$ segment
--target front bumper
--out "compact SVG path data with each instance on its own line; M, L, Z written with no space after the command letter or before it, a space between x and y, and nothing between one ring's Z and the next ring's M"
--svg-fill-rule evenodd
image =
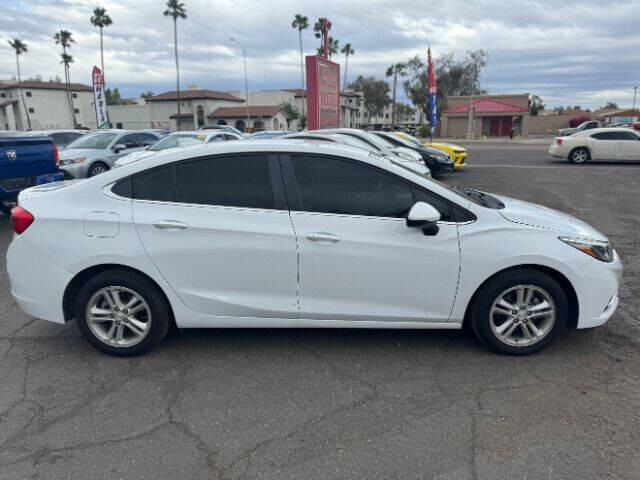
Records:
M84 162L65 165L61 165L60 169L63 173L66 179L79 179L86 178L87 174L88 166L89 162L85 161Z
M465 164L467 157L467 152L462 152L460 153L454 153L454 155L452 158L454 162L454 168L457 170L462 168Z
M578 329L597 327L607 322L615 312L619 302L618 291L622 270L622 265L617 252L614 251L614 260L610 264L596 260L591 260L579 270L580 282L574 285L578 299L579 306Z

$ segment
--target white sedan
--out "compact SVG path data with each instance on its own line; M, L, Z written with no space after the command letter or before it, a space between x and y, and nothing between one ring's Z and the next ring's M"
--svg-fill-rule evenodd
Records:
M113 168L117 168L121 166L144 158L153 156L161 151L173 148L182 148L187 146L196 145L202 142L215 142L233 140L243 140L243 136L224 130L210 130L206 131L186 131L174 132L170 134L142 150L136 151L117 159L114 163Z
M466 188L450 188L386 158L347 146L304 141L271 140L248 142L224 142L162 152L81 182L62 182L24 190L11 214L15 234L7 252L7 265L13 297L27 314L61 324L74 319L83 335L94 347L113 355L137 355L160 342L172 324L180 328L225 327L321 327L431 329L458 329L469 323L482 342L499 353L527 354L544 347L566 327L588 328L604 324L616 310L621 263L607 238L588 224L552 209Z
M628 128L610 127L593 129L577 133L570 136L556 137L549 147L549 153L555 157L565 158L573 163L582 164L590 160L640 161L640 133Z

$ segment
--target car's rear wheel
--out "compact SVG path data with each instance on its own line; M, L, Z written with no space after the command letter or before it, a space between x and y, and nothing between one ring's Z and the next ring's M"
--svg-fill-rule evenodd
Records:
M558 282L546 273L529 269L519 269L505 272L493 278L478 291L469 318L472 328L480 340L494 351L505 354L520 355L532 353L541 349L553 340L566 323L568 315L568 303L566 294Z
M92 177L100 174L105 172L110 169L109 168L105 163L101 162L94 162L96 163L92 164L87 173L87 177Z
M140 354L159 343L165 337L170 325L170 312L164 296L157 286L141 275L132 272L120 270L110 270L98 274L85 282L78 293L75 304L75 316L78 327L82 334L93 346L106 353L118 356L130 356Z
M588 149L580 147L571 151L569 156L569 160L573 163L578 164L583 164L590 160L590 153Z

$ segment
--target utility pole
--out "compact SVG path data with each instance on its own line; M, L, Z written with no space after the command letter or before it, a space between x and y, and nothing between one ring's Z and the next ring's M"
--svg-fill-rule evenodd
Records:
M633 104L632 109L635 109L636 97L637 89L638 87L636 86L632 88L634 89L634 91Z
M248 131L250 119L249 108L248 84L247 69L246 54L246 50L243 45L237 40L233 38L230 38L230 41L237 43L240 47L243 53L244 63L244 72L245 86L246 108L246 122L247 122L246 126L245 131Z

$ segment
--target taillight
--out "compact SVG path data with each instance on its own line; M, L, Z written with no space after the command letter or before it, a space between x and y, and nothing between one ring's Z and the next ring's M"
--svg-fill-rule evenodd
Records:
M24 232L33 222L34 218L32 214L26 210L20 207L14 207L11 211L11 218L13 229L16 234L20 234Z
M56 169L59 169L59 153L57 148L55 144L52 144L52 148L54 160L55 165Z
M557 138L556 137L555 142L557 145L561 145L563 141L563 139L561 138Z

